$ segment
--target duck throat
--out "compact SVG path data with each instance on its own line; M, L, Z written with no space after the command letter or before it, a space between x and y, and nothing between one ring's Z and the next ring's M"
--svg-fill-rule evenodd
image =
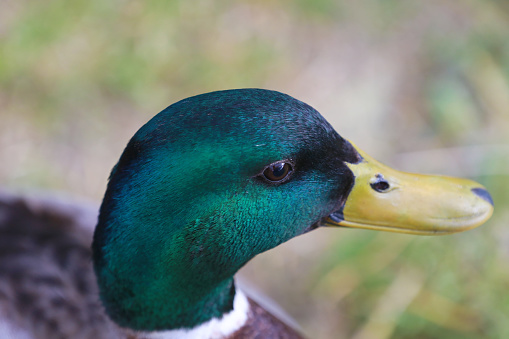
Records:
M236 291L233 279L228 279L212 287L206 288L201 285L188 282L178 283L166 278L163 285L157 280L152 284L148 284L141 279L137 281L117 277L109 282L104 276L98 278L100 289L100 296L107 313L118 325L135 330L147 332L178 329L187 330L194 328L215 319L220 319L234 309L235 300L240 293Z
M148 339L184 339L207 338L216 338L216 339L229 337L244 326L247 322L250 305L248 300L242 291L237 290L235 294L233 305L233 309L219 318L213 318L190 329L178 329L165 331L145 332L140 332L141 336Z
M222 236L217 234L209 223L195 223L176 222L174 218L161 217L165 213L154 213L155 207L128 201L111 201L106 196L94 235L93 250L94 267L99 287L101 300L109 317L122 327L145 332L179 329L190 329L214 319L219 319L234 309L234 299L236 294L233 276L238 269L246 260L232 262L223 252L230 252L230 248L225 249L215 240ZM203 237L203 232L213 235Z

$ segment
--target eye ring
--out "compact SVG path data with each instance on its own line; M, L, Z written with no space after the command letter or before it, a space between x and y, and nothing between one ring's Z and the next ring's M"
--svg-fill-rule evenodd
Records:
M370 182L370 185L372 189L380 193L384 193L388 192L391 188L391 186L387 180L385 179L383 175L379 173L380 174L377 174L372 182Z
M264 179L269 182L274 183L281 183L287 181L293 172L293 164L287 160L283 160L285 161L280 161L273 163L269 165L263 170L261 174Z

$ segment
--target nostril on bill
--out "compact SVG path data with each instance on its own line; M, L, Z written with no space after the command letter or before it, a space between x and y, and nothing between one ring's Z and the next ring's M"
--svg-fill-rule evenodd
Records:
M487 190L483 188L473 188L471 191L481 198L488 202L493 206L494 206L493 200L491 196Z

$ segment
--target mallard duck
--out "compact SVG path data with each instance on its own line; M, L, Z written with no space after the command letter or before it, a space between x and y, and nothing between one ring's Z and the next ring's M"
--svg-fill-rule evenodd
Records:
M165 109L140 128L130 141L110 175L94 235L66 210L10 197L2 199L0 214L0 338L300 338L298 331L283 323L236 287L234 274L253 257L295 237L318 228L339 226L428 235L453 233L471 229L485 222L493 213L493 202L485 188L470 180L398 172L374 160L352 143L341 137L319 113L307 104L279 92L257 89L241 89L207 93L182 100Z

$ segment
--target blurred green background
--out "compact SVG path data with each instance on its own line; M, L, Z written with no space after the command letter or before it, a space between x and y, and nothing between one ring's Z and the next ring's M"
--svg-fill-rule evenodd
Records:
M486 185L494 197L496 208L493 218L482 227L462 234L440 237L422 237L346 229L321 229L296 239L254 259L241 273L242 278L280 304L300 325L310 338L509 338L509 69L509 2L502 0L428 0L342 1L318 0L233 2L205 0L194 1L62 0L1 0L0 13L0 185L15 191L52 190L100 201L109 172L131 135L154 114L179 99L208 91L242 87L258 87L279 90L313 105L332 123L338 132L378 159L401 170L469 177Z

